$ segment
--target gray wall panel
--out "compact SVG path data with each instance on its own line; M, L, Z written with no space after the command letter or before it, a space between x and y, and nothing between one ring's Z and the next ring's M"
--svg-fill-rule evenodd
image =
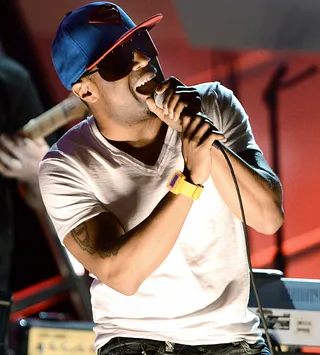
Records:
M225 49L266 49L304 51L320 51L320 0L173 0L191 45L198 47L209 47Z

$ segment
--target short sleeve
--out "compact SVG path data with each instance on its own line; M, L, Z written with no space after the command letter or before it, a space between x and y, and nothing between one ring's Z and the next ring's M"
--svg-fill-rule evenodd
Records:
M243 107L231 90L217 82L210 83L199 85L199 90L202 101L203 111L211 118L218 129L222 131L227 139L226 146L235 152L239 152L249 149L253 149L261 151L254 138L248 116Z
M50 150L40 164L39 182L42 198L52 222L61 241L62 241L65 235L82 222L91 218L103 212L107 211L103 204L96 198L92 190L89 186L89 178L77 163L69 157L58 151Z

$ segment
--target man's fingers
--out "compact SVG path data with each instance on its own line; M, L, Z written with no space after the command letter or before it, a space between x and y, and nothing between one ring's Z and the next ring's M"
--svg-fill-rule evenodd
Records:
M180 120L180 119L182 112L187 106L184 102L179 102L176 106L174 112L174 118L173 116L174 121L176 121Z
M47 146L47 143L44 138L40 137L33 140L33 142L39 146L45 146L43 145Z
M167 115L165 115L165 113L163 109L158 107L155 103L154 99L151 97L150 97L146 99L146 103L148 107L148 109L161 119L164 122L168 124L169 118L169 116Z
M182 120L182 131L183 135L185 135L187 131L187 129L191 122L193 117L185 115L183 115Z
M162 113L162 109L157 106L153 98L152 97L148 97L146 100L146 104L147 104L149 110L154 113L159 117Z
M221 135L219 135L215 134L215 131L211 131L211 134L208 134L203 141L203 145L206 147L211 147L215 141L225 141L225 139L222 140Z
M184 85L181 81L176 78L172 76L163 81L157 88L156 91L157 94L161 94L166 90L169 88L173 89L175 90L179 85L179 87L183 87Z
M167 105L168 107L168 113L170 118L173 119L174 119L175 111L180 99L180 95L173 94L170 99Z
M179 119L176 111L176 107L180 101L184 103L185 107L190 107L191 110L184 112L189 115L192 115L201 110L201 99L197 90L195 87L190 87L186 86L180 81L174 77L170 77L160 84L155 91L159 95L163 95L162 106L165 115L169 115L172 120L173 118L176 122ZM180 109L182 105L179 105L180 115L182 111Z
M157 87L155 91L156 91L157 94L161 94L167 90L172 84L170 80L171 79L168 79L166 80Z
M13 172L9 169L0 161L0 174L7 177L13 177L12 173Z
M155 91L157 94L161 94L166 90L168 89L169 85L165 84L167 83L163 83L161 84L157 87Z
M168 105L174 93L172 90L167 90L162 104L162 109L163 107L164 113L165 115L169 115L169 112Z
M5 135L1 135L0 140L1 145L5 148L5 150L9 153L14 157L17 157L18 159L22 158L26 150L26 138L16 135L10 137L10 138Z
M21 162L8 153L1 149L0 152L0 162L8 169L17 171L21 170L23 166Z
M213 140L219 140L225 143L226 139L222 131L217 131L209 119L205 119L201 116L198 115L193 117L191 116L183 116L182 122L182 126L184 138L190 140L194 140L195 143L200 144L205 141L207 141L207 137L211 136Z

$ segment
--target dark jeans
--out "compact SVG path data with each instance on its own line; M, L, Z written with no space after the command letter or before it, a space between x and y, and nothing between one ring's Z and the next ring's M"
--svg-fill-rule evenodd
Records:
M244 341L226 344L206 345L199 345L193 346L167 342L145 339L117 337L112 339L106 344L98 350L98 355L161 355L165 354L172 355L223 355L229 354L236 355L254 355L258 354L265 355L271 355L264 341L253 344L249 344Z

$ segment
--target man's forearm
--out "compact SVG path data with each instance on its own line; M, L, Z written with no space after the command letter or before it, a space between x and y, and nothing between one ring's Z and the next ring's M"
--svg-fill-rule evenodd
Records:
M128 270L133 270L137 277L138 286L153 272L162 264L171 251L177 239L192 205L192 200L182 195L176 195L169 193L155 209L148 218L127 234L128 241L121 249L122 254L121 258L124 263L123 269L128 276Z
M244 207L245 215L247 224L259 232L266 234L271 234L276 232L280 227L283 221L282 200L282 191L280 183L278 179L270 173L261 169L253 168L237 155L227 148L223 148L227 155L231 163L235 173L239 187ZM228 166L226 160L221 151L212 148L212 171L211 176L221 196L230 209L238 218L242 220L240 210L239 200L229 167Z
M134 228L127 232L123 231L119 224L110 223L112 216L108 213L103 213L88 221L84 222L70 232L64 240L64 244L75 257L84 264L87 269L108 286L126 295L134 294L138 289L143 281L159 267L167 257L174 246L193 203L191 199L180 194L176 195L168 192L166 196L162 199L148 217ZM82 250L72 248L72 239L76 241ZM92 257L81 258L89 253ZM83 250L87 252L83 255Z

